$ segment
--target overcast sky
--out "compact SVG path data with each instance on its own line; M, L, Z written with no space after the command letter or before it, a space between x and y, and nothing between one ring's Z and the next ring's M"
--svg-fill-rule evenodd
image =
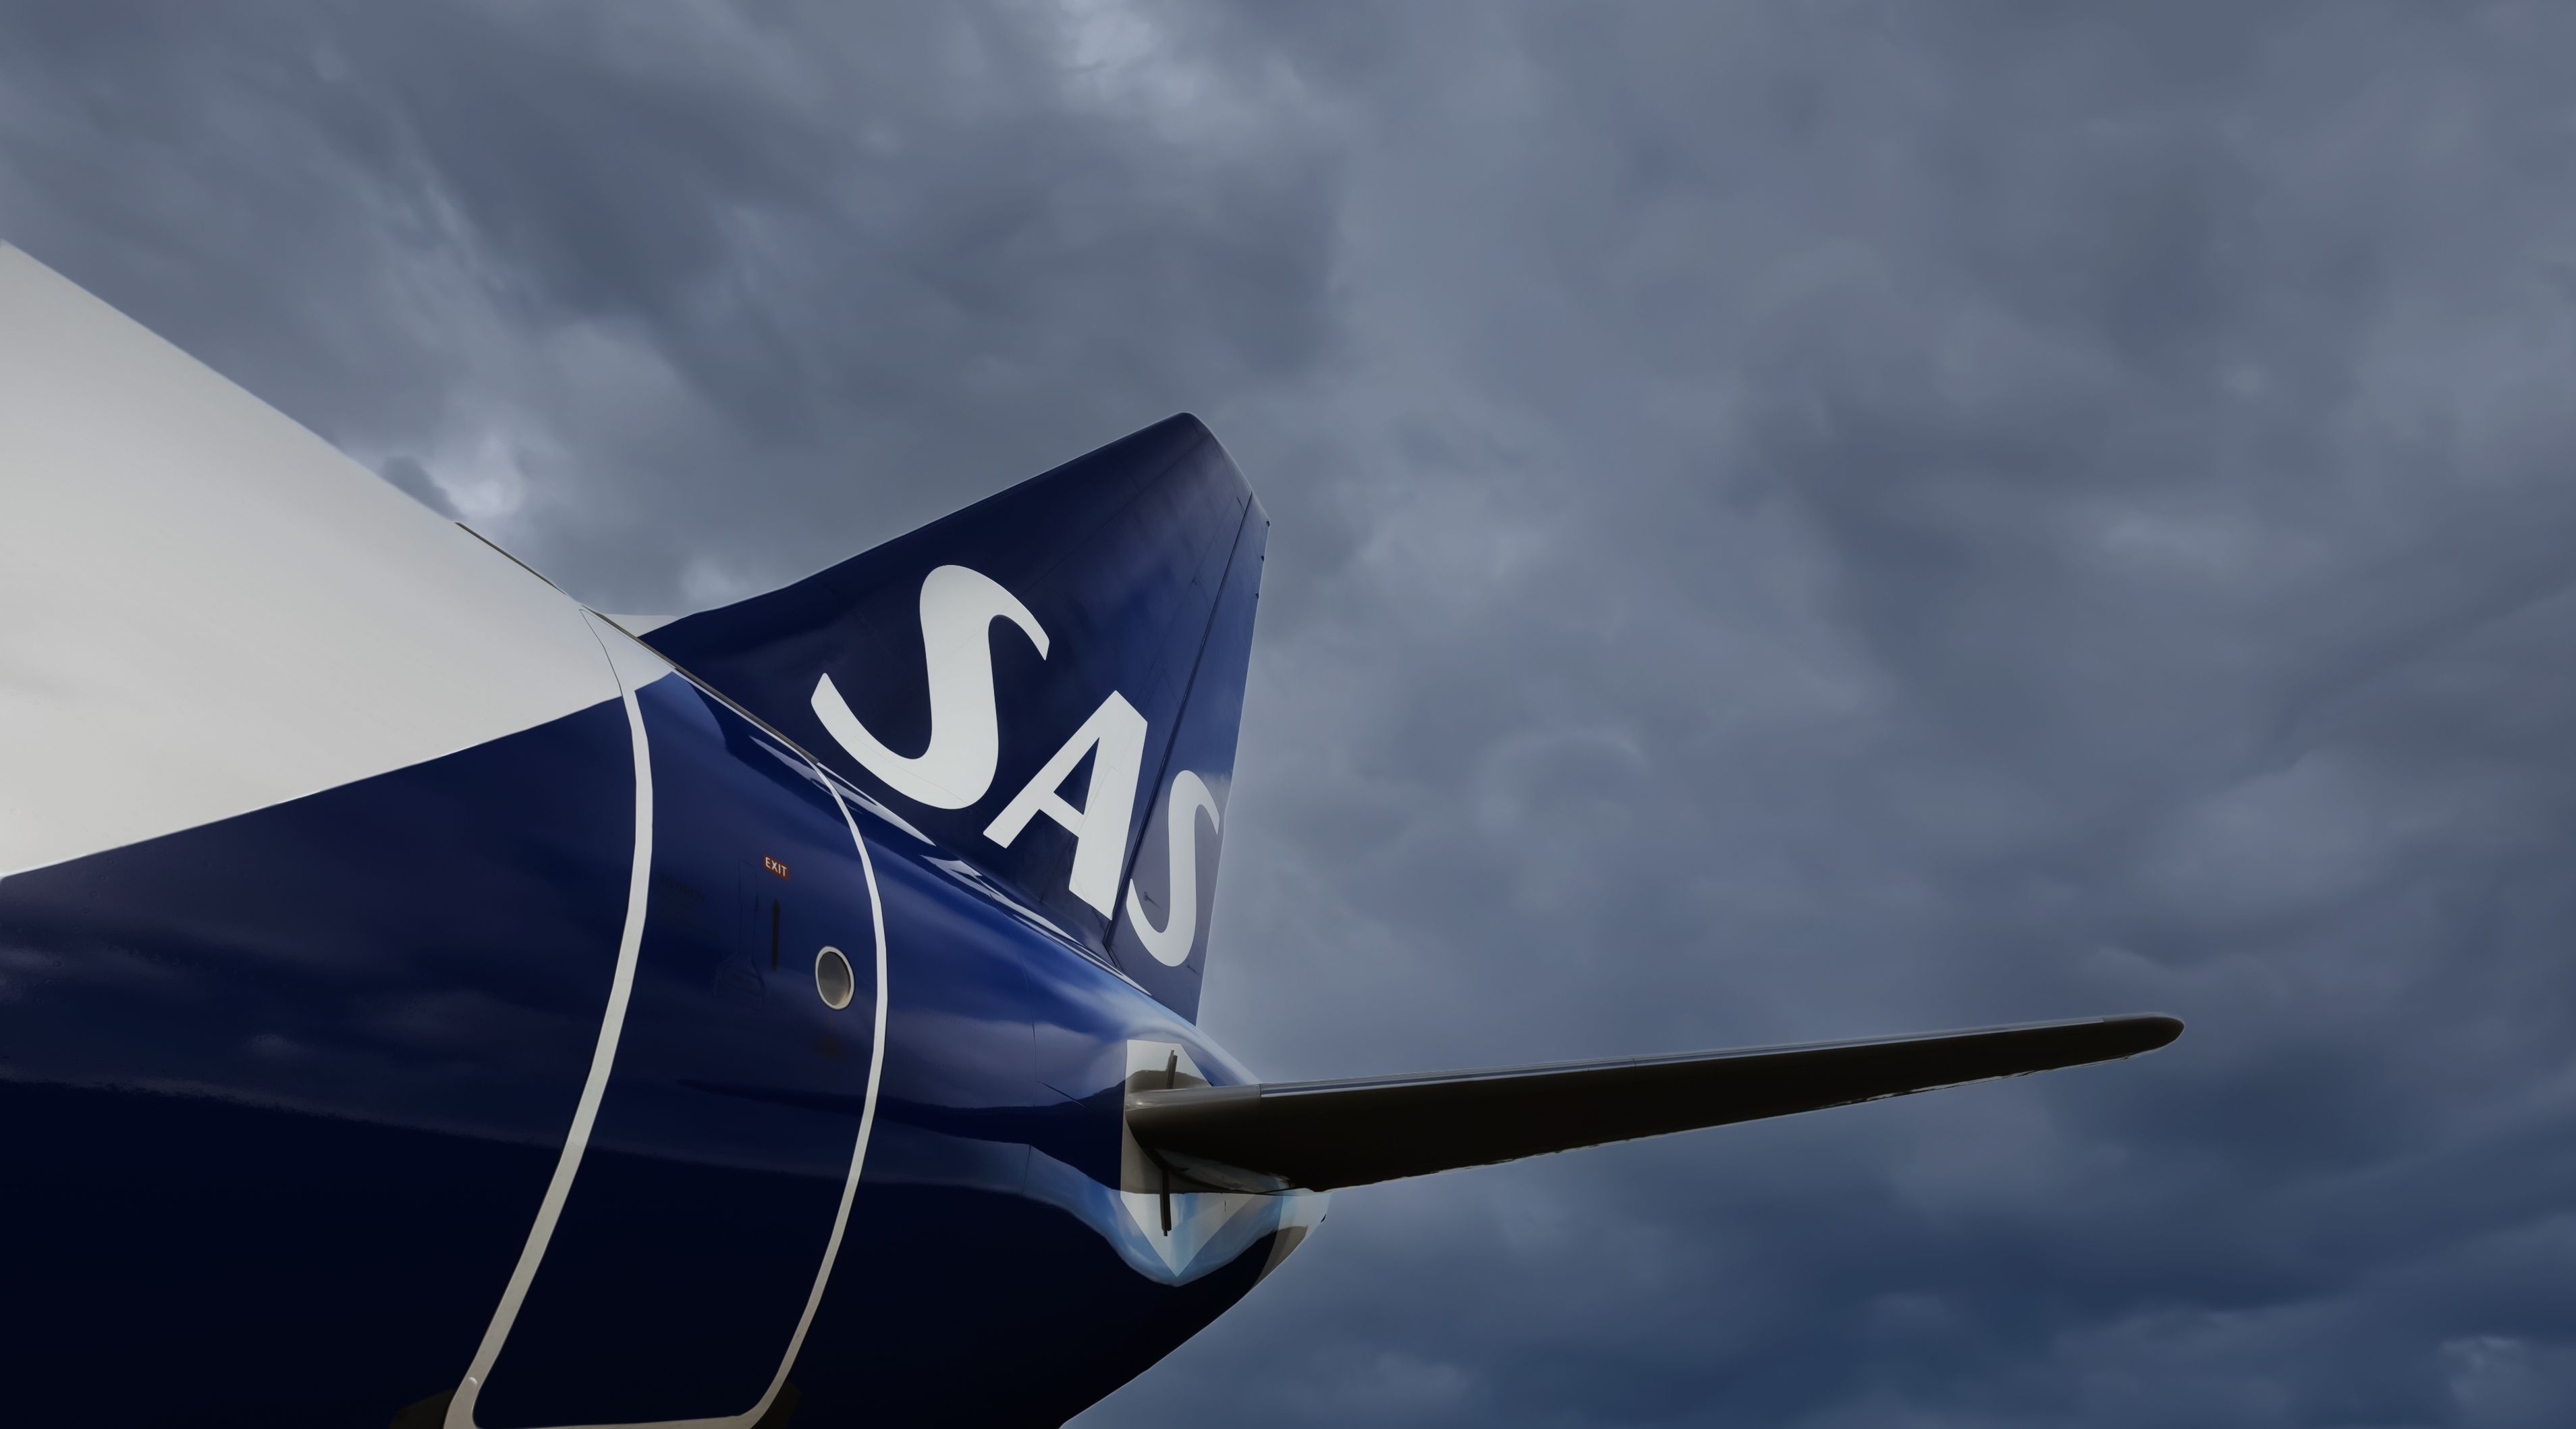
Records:
M2576 1391L2576 14L2561 5L1391 4L138 5L0 0L0 233L605 609L679 612L778 585L1177 410L1206 418L1275 517L1202 1020L1265 1076L1341 1076L2160 1010L2190 1022L2182 1042L2144 1061L1343 1193L1324 1232L1234 1313L1081 1422L1342 1426L2564 1426Z

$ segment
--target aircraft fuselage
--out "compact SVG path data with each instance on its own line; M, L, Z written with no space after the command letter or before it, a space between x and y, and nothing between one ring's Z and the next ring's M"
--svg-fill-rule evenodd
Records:
M1194 1028L721 701L630 656L631 698L316 795L0 880L0 1043L22 1239L9 1293L54 1311L14 1331L43 1403L113 1406L112 1422L381 1423L470 1379L469 1402L422 1421L522 1427L750 1417L784 1380L810 1423L864 1410L881 1422L1055 1422L1133 1375L1239 1298L1312 1217L1263 1199L1186 1195L1168 1232L1162 1198L1122 1166L1121 1095L1140 1047L1156 1071L1234 1084L1246 1074ZM832 1007L817 961L850 969L846 1005Z

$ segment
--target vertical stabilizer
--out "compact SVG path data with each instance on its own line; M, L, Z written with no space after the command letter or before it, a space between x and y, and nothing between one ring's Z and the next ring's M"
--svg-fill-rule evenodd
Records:
M1230 457L1194 416L1173 417L788 587L662 626L645 637L656 649L800 743L943 849L941 854L1104 958L1187 1017L1197 1008L1268 521Z

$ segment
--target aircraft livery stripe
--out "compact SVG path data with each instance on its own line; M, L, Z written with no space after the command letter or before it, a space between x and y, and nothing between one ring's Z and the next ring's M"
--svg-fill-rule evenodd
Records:
M847 803L831 777L808 756L807 762L840 811L858 852L869 899L875 950L875 996L868 1082L850 1166L821 1265L786 1352L769 1389L751 1413L750 1423L756 1424L778 1395L813 1323L840 1253L874 1124L883 1070L888 1023L887 948L883 907L871 855Z
M520 1257L466 1375L450 1403L444 1429L477 1429L473 1415L475 1399L499 1354L536 1273L575 1179L610 1077L632 990L646 916L652 859L652 778L646 730L633 688L620 671L620 695L629 726L635 773L634 849L626 911L610 993L587 1076L567 1138Z

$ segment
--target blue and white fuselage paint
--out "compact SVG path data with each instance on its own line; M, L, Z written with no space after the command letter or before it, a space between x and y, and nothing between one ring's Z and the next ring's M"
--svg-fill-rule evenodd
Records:
M1121 1122L1127 1092L1249 1080L1193 1026L1266 521L1222 451L1193 419L1176 419L774 595L652 628L594 613L14 249L0 249L0 1125L9 1146L6 1358L10 1423L480 1426L1057 1423L1136 1374L1248 1291L1321 1216L1319 1193L1176 1190Z

